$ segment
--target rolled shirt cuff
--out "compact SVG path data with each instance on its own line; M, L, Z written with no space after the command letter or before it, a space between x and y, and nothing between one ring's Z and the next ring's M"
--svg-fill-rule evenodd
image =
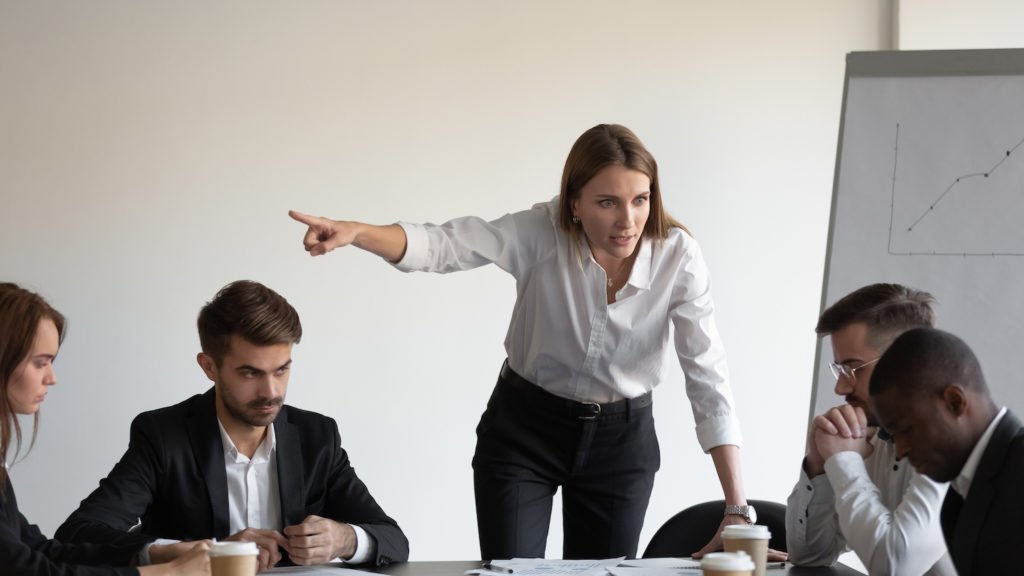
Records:
M726 414L717 416L712 416L699 423L696 427L696 434L702 450L707 454L712 448L722 445L742 446L742 436L738 422L733 414Z
M404 230L406 237L406 249L402 258L397 262L393 263L394 267L403 272L423 270L427 268L430 260L430 241L426 228L420 225L404 222L396 223Z

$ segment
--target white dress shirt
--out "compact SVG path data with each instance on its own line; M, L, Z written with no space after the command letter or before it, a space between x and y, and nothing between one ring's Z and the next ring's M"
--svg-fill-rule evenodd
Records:
M915 471L908 461L896 460L894 443L876 437L869 440L875 449L867 459L851 451L837 453L825 462L825 473L810 479L803 470L788 500L786 523L789 559L796 565L825 566L834 564L841 553L853 549L872 575L918 576L924 574L936 576L955 576L955 571L947 553L939 516L947 485L935 482Z
M235 534L247 528L266 530L282 530L280 494L278 486L276 455L276 437L273 424L268 426L264 439L254 453L252 459L240 453L218 419L218 425L223 446L227 481L229 510L229 533Z
M263 441L254 453L251 459L240 453L218 419L218 424L224 449L228 489L230 533L235 534L247 528L281 531L283 530L276 458L276 436L273 423L269 425ZM360 526L352 525L357 540L355 553L348 560L336 558L332 561L343 561L353 564L359 564L371 560L376 553L376 541Z
M990 423L983 434L977 442L963 468L956 479L953 480L952 486L960 496L966 499L974 476L981 459L991 439L998 424L1005 415L1007 411L1007 407L1002 407Z
M673 228L665 241L643 239L627 283L615 294L615 303L607 304L607 275L594 259L585 240L574 247L569 236L557 226L558 199L489 222L475 217L458 218L441 225L400 223L407 236L407 251L395 267L404 271L452 272L466 270L492 263L516 278L517 298L504 344L511 369L554 395L573 400L603 403L642 395L662 382L665 353L673 347L670 328L675 328L674 349L684 373L699 443L705 452L718 445L741 443L741 436L734 412L725 355L714 320L709 275L697 242L683 230Z

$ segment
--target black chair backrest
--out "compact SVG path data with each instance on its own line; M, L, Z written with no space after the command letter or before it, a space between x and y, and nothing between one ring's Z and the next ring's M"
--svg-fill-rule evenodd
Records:
M725 506L724 500L716 500L695 505L685 509L671 518L655 533L643 554L643 558L666 557L688 557L708 543L718 529L722 519ZM786 506L775 502L759 500L748 500L748 504L753 505L757 513L757 524L766 525L771 533L770 548L780 551L786 551L786 539L785 522Z

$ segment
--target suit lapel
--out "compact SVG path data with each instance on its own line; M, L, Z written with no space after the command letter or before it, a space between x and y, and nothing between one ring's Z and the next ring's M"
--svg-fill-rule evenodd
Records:
M955 530L958 523L959 516L963 503L963 498L950 486L944 499L940 514L940 521L947 548L951 548L955 534Z
M187 429L193 452L203 476L211 505L211 513L213 521L212 534L214 538L224 538L230 535L229 509L224 452L217 419L212 387L201 399L195 410L190 414Z
M952 557L959 573L969 576L973 563L978 541L978 533L982 526L992 498L992 488L986 479L975 477L971 484L967 499L964 500L952 532L953 536L952 541L947 543Z
M970 570L973 565L978 542L984 537L980 533L989 515L995 492L995 485L1014 434L1021 426L1020 422L1012 413L1007 412L997 426L980 460L955 528L953 541L950 547L950 555L955 559L959 570L962 566L970 575Z
M284 405L274 425L277 442L276 453L277 472L283 525L287 526L299 523L305 518L305 472L299 435L295 425L288 422L289 407Z

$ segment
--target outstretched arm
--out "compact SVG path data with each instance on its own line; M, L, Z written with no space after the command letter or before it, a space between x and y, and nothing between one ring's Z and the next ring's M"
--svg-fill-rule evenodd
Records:
M404 230L397 225L376 226L358 222L332 220L325 218L312 216L292 210L288 212L291 218L308 226L303 242L305 249L313 256L323 255L337 248L352 245L377 255L393 263L400 261L408 244Z

